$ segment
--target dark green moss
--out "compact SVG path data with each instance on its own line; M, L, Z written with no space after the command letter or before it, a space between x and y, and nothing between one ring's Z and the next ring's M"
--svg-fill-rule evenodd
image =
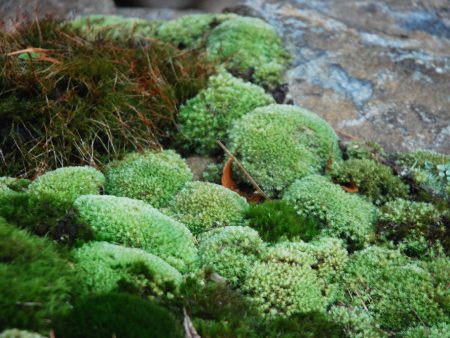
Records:
M357 188L359 193L366 196L375 204L379 205L396 198L404 198L408 196L409 189L407 185L403 183L400 177L394 175L393 170L387 166L373 160L365 159L352 159L336 165L330 173L331 177L336 184Z
M55 327L55 332L57 337L66 338L109 338L113 337L128 338L145 337L166 338L183 337L181 325L170 312L156 303L126 294L114 293L110 294L100 295L84 298L75 303L71 312L59 319Z
M13 327L47 333L52 326L53 318L69 309L68 301L71 290L75 280L69 262L60 255L53 244L46 239L36 237L7 223L0 217L0 331L7 328Z
M352 141L344 145L344 158L349 159L373 160L377 161L381 161L386 155L386 154L382 146L374 142L368 141Z
M263 240L270 242L295 238L299 238L305 241L309 241L320 233L320 221L312 217L302 216L298 215L294 207L284 201L275 200L273 201L266 201L261 204L252 205L245 216L249 222L249 226L257 230Z

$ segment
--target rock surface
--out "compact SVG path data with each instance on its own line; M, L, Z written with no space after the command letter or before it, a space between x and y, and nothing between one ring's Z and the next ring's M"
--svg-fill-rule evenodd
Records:
M284 38L288 48L294 56L287 77L291 96L295 103L318 113L331 123L342 134L349 134L359 138L378 141L390 151L423 148L427 148L450 154L450 2L446 0L355 0L351 1L307 0L243 0L251 8L254 15L263 17L276 28Z

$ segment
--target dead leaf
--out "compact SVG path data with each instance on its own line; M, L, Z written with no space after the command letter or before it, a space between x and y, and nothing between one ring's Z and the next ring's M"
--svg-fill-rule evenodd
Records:
M357 186L353 183L347 185L343 185L341 186L346 192L353 193L357 193L359 190Z
M227 188L240 194L241 194L237 185L233 179L232 176L232 164L233 160L231 157L225 164L221 181L222 185L223 186Z

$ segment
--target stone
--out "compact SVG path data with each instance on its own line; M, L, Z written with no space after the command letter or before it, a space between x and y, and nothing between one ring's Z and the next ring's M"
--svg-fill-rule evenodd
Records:
M388 151L397 151L424 148L450 154L450 2L446 0L422 0L414 1L392 0L363 0L341 1L315 0L244 0L243 5L248 6L246 10L240 6L238 12L252 13L261 16L278 30L293 56L286 78L290 92L288 96L296 104L316 112L332 124L338 133L381 143Z

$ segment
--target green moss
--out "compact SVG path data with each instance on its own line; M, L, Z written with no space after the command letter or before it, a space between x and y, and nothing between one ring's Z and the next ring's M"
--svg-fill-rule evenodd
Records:
M11 177L0 177L0 189L4 189L7 188L14 191L18 192L22 192L26 190L32 181L27 179L22 179Z
M319 221L312 217L302 216L298 215L295 208L285 201L277 200L272 200L257 204L251 205L246 214L246 218L249 226L257 230L264 241L271 242L276 242L288 239L300 239L308 241L319 235L321 225Z
M181 323L167 310L156 303L133 296L125 294L113 294L98 295L84 298L75 303L72 312L61 318L55 328L55 336L63 338L77 338L81 337L90 338L111 338L112 336L124 338L149 337L172 338L183 337Z
M373 225L375 218L375 209L373 205L362 198L356 195L345 192L341 187L332 183L322 176L316 175L311 175L292 184L282 198L294 206L300 215L311 215L318 218L323 223L323 234L334 236L344 239L352 249L361 247L368 243L372 236L374 228Z
M106 170L106 175L107 181L105 189L106 193L117 196L126 197L143 200L149 203L154 207L159 208L167 205L172 198L193 176L191 171L183 159L173 151L169 150L164 150L160 152L145 151L144 153L132 153L127 155L123 160L111 163Z
M175 44L181 47L188 47L190 48L195 47L201 43L206 36L214 27L227 20L228 20L237 16L233 14L195 14L191 15L187 15L173 20L162 21L157 31L157 38L161 39L161 40Z
M346 337L380 338L389 336L388 334L380 329L378 324L374 322L374 320L367 311L362 308L354 307L349 308L344 306L332 306L328 313L328 317L340 326L343 330Z
M196 265L197 253L193 237L189 230L182 224L163 214L144 202L123 197L87 195L80 197L75 201L74 206L77 216L77 222L88 226L93 233L93 237L97 240L118 243L130 247L140 248L161 258L180 271L184 273Z
M446 323L440 323L431 327L421 326L411 328L404 332L403 336L401 337L410 338L450 338L450 324Z
M84 245L80 248L76 250L74 254L78 276L82 282L81 290L84 294L93 293L107 293L113 291L129 291L141 295L156 297L166 296L169 297L173 295L181 281L182 276L177 270L158 257L139 249L129 248L103 242L93 242Z
M352 141L345 145L345 156L350 160L356 159L363 160L373 160L378 161L387 155L382 147L382 146L374 142L368 141Z
M108 39L125 41L127 40L136 39L151 38L155 36L159 21L148 21L143 19L133 18L126 18L115 15L91 15L89 16L78 17L65 23L69 29L74 31L77 34L91 40L106 38Z
M450 248L450 235L444 224L442 214L435 206L429 203L409 201L402 199L399 199L389 202L380 209L378 224L378 230L381 235L389 240L393 240L395 244L399 244L408 255L416 256L420 256L426 253L430 245L438 241L445 246L447 252Z
M73 272L68 261L61 257L53 243L46 239L36 237L7 223L0 217L0 331L13 327L47 333L52 326L52 321L56 315L69 309L70 292L72 288L74 279Z
M229 226L221 228L215 229L200 235L199 251L199 258L201 265L210 267L216 272L225 278L232 284L237 285L245 276L248 271L257 259L264 248L264 244L256 231L248 227L234 226Z
M196 96L188 101L180 109L178 125L183 136L182 145L191 151L193 150L199 154L207 154L215 151L218 147L216 140L227 142L227 132L233 121L256 108L262 106L274 103L273 98L265 93L263 89L255 85L243 81L234 77L225 71L221 71L218 75L211 77L208 82L208 87L202 91Z
M248 296L263 315L270 317L287 317L297 314L303 314L316 311L322 311L325 309L326 301L321 292L323 288L323 283L317 276L316 272L311 268L312 258L305 254L300 252L294 252L281 247L269 248L261 260L254 263L249 270L242 286L243 292Z
M230 132L231 145L230 150L238 158L249 173L261 187L263 191L271 197L276 196L285 190L294 180L323 170L330 159L339 160L340 154L337 142L337 137L333 130L325 121L315 114L299 107L284 105L270 105L255 110L245 115L234 124ZM241 172L235 169L236 173Z
M175 218L186 225L194 235L210 230L212 228L234 225L235 226L244 224L244 214L248 207L246 200L233 191L216 184L196 181L188 183L175 197L171 205L171 208Z
M338 184L356 186L359 193L368 197L374 204L379 205L396 198L406 198L409 191L408 187L399 177L394 175L392 169L373 160L361 159L353 159L336 164L330 174L333 181Z
M39 334L23 330L13 329L9 329L0 333L0 338L44 338L44 336L39 335Z
M207 45L209 55L222 61L228 69L239 74L246 74L250 72L254 81L261 84L275 85L281 82L281 78L289 59L288 54L284 48L281 40L274 28L260 19L247 17L236 17L222 23L214 29L213 29L208 38Z
M377 247L370 247L353 255L346 268L342 287L345 292L344 302L351 306L363 307L381 328L387 331L399 332L415 325L435 325L447 317L437 300L437 294L433 284L432 277L428 271L422 268L420 263L402 256L399 252Z

